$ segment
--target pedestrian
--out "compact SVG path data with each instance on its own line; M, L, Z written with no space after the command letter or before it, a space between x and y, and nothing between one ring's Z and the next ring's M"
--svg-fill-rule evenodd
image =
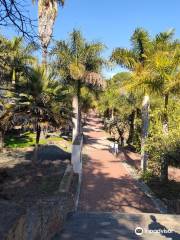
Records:
M119 145L117 139L114 143L114 152L115 156L117 156L119 151Z

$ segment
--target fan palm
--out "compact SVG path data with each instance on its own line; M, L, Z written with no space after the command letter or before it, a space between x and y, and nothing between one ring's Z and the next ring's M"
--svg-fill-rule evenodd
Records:
M47 49L49 45L50 41L52 37L54 23L57 16L58 8L58 4L63 7L65 0L33 0L33 4L34 2L38 2L38 15L39 27L38 25L39 31L39 35L41 43L42 51L42 58L44 63L46 63L47 59Z
M72 86L73 90L73 98L72 102L73 112L74 116L72 120L74 125L73 130L73 141L80 132L80 105L79 107L80 90L82 85L85 84L90 87L95 86L102 86L103 80L100 74L101 67L103 63L103 59L100 55L104 47L101 43L97 42L89 43L82 37L80 31L75 30L71 33L69 41L65 42L66 41L58 41L55 47L51 53L56 56L56 62L57 68L61 77L64 81Z

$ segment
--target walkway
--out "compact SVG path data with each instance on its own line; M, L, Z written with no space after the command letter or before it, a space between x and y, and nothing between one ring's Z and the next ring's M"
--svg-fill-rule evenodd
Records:
M67 221L61 234L57 235L53 240L115 240L165 240L167 239L180 240L180 231L179 229L180 215L173 215L157 214L158 211L151 200L141 190L137 181L129 173L122 163L123 159L123 154L121 153L119 157L121 159L117 159L109 152L110 146L109 148L110 143L107 139L107 135L102 129L102 125L99 119L94 116L91 116L85 129L86 141L85 152L86 150L86 158L83 159L83 173L81 193L78 211L70 216ZM137 227L141 227L141 235L134 234Z
M78 213L77 211L73 216L69 218L62 233L54 238L53 240L169 240L180 240L180 231L179 227L180 215L173 215L151 214L145 213L141 214L111 213L104 213L82 212ZM135 229L140 226L142 229L141 235L135 235ZM159 231L159 233L156 232Z
M84 130L86 138L85 154L87 154L84 160L83 175L79 208L80 211L103 211L114 212L114 211L130 213L137 213L146 212L157 213L158 211L155 207L151 199L144 194L140 188L137 181L132 177L128 171L121 162L124 159L116 159L110 151L110 143L107 139L107 135L102 129L102 125L97 117L92 114L88 120L88 123Z

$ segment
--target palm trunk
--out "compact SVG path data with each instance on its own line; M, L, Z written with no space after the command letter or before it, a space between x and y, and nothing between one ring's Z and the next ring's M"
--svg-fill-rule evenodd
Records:
M111 120L114 120L114 108L112 108L111 113Z
M134 143L133 142L134 134L134 128L135 114L135 110L133 110L130 116L130 126L129 135L127 143L130 144Z
M145 95L143 100L142 107L142 127L141 144L141 168L143 172L147 169L147 164L148 158L146 150L145 151L146 140L148 136L149 120L149 109L150 103L149 96L147 95Z
M76 89L76 93L73 97L72 103L73 113L72 121L73 125L73 128L72 141L76 140L75 139L80 133L81 116L79 103L80 91L80 83L81 82L77 81Z
M34 165L36 164L38 160L38 156L39 144L41 132L41 127L38 122L38 120L35 127L36 133L36 142L34 150L33 158L32 161Z
M168 106L169 96L167 93L164 97L164 119L163 126L163 130L165 134L168 134Z
M162 156L161 163L161 172L160 181L165 183L166 182L168 181L168 167L169 163L168 165L168 160L163 157Z
M48 51L47 53L47 49L48 48L44 47L42 49L42 64L46 66L47 64L47 55Z
M41 132L41 125L40 127L39 123L37 123L36 128L36 145L39 145L40 138Z
M0 131L0 149L1 151L4 147L4 132L2 131Z
M169 96L167 93L164 98L164 114L163 127L163 131L166 136L168 133L168 104ZM168 180L168 160L163 157L165 156L162 156L161 159L161 173L160 178L161 182L167 182Z

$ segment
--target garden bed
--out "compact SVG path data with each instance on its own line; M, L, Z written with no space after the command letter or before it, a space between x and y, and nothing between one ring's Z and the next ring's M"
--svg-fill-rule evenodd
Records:
M168 213L172 213L180 214L180 182L177 182L173 180L169 180L167 183L163 183L158 180L160 179L152 179L152 180L147 183L147 184L157 197L161 199L166 205L168 209Z
M151 190L155 195L158 198L164 202L167 207L168 213L173 213L180 214L180 168L176 168L171 166L169 166L168 172L169 182L165 183L160 182L159 178L155 177L152 178L150 177L145 181ZM140 163L141 159L139 154L135 152L131 151L131 149L127 147L121 149L123 159L126 159L126 162L138 172L136 173L140 173Z
M26 200L31 202L41 198L45 196L54 194L58 191L59 185L62 178L67 165L67 163L60 160L57 160L52 162L46 161L39 165L34 166L29 162L22 162L16 165L12 168L1 168L0 173L1 173L0 186L0 199L11 200L20 204L25 204Z
M64 221L68 212L72 210L73 212L77 187L77 176L73 174L72 180L69 186L69 190L65 193L59 192L60 184L68 165L69 166L71 154L60 148L58 144L56 144L41 146L40 150L38 153L38 162L32 162L33 152L33 148L13 149L9 149L0 154L0 207L1 211L0 228L0 239L42 239L50 239L58 231L60 231L63 226Z

